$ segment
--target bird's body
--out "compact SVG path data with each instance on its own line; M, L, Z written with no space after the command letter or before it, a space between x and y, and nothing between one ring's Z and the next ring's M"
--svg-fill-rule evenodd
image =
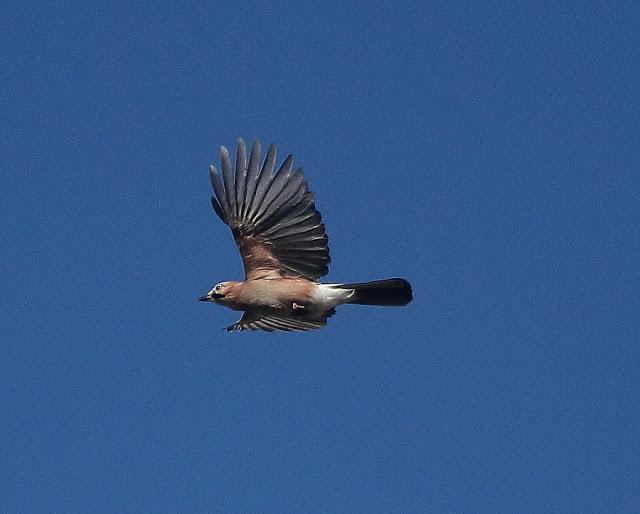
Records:
M245 311L255 308L267 307L277 309L289 309L295 303L301 305L308 304L313 301L318 285L302 278L262 278L232 283L233 290L225 295L224 301L219 302L235 310Z
M214 210L231 229L242 256L245 272L245 282L232 281L219 283L200 299L220 304L244 312L242 318L227 330L307 330L322 327L340 304L351 303L370 305L405 305L412 300L411 286L405 279L390 279L372 282L349 284L319 284L319 278L327 273L330 260L325 228L300 169L291 174L293 157L288 157L277 172L273 174L276 152L272 144L263 164L260 168L260 143L254 142L248 163L244 142L239 140L234 174L227 149L221 147L222 179L214 167L210 167L212 183L215 195L211 199Z

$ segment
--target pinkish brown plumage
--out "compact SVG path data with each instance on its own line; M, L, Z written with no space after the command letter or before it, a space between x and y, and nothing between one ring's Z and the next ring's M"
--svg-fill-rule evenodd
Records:
M275 146L271 145L261 168L260 163L260 143L255 140L247 163L245 143L239 139L234 173L227 149L221 146L222 179L214 166L210 167L211 180L214 191L211 201L215 212L231 229L242 258L245 272L245 282L227 281L218 284L199 300L217 303L244 312L242 318L226 330L307 330L323 327L338 305L346 303L393 306L405 305L412 300L411 286L405 279L396 278L364 283L340 284L320 284L319 279L327 273L330 260L327 234L300 168L292 173L293 157L289 155L277 172L273 174L276 156Z

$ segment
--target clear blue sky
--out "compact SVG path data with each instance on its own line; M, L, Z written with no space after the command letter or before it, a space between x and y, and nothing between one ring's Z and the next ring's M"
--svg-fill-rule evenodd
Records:
M325 7L287 3L166 4L50 3L7 2L2 8L2 173L0 269L0 397L1 479L0 512L57 512L631 512L639 502L640 278L640 6L634 2L549 2L338 3ZM305 334L223 333L237 313L195 301L217 281L241 277L241 265L230 234L211 210L208 165L218 162L218 145L234 145L238 136L279 144L281 158L293 152L305 172L327 226L333 261L328 281L353 281L405 275L414 285L415 301L404 310L345 306L323 331Z

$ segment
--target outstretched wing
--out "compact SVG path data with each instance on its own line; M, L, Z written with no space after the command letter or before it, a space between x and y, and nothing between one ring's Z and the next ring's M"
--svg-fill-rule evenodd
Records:
M280 331L305 331L322 328L326 325L327 319L335 313L335 309L331 309L321 314L310 315L305 313L288 314L281 311L264 311L258 310L245 312L240 320L227 328L226 331L261 330L269 332Z
M244 140L238 141L234 173L228 151L224 146L220 149L222 174L220 175L214 166L209 167L214 194L211 200L215 212L231 229L243 261L246 279L269 277L303 277L315 281L327 274L330 261L328 240L320 213L316 210L313 194L309 190L301 169L293 170L293 157L289 155L275 174L276 146L270 145L264 163L260 167L260 141L254 140L248 162Z

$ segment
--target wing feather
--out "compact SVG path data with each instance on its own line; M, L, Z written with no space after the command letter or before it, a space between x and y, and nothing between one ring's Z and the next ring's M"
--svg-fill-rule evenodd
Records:
M271 182L270 186L259 206L255 215L256 225L262 216L269 211L274 199L278 197L291 177L290 176L290 172L292 167L293 159L291 155L289 155L276 174Z
M308 201L304 196L308 194L307 185L301 171L297 170L278 197L274 199L273 203L265 213L256 220L256 227L270 226L274 225L284 217L298 211L303 212L303 209L309 207L304 205Z
M274 170L277 151L276 146L272 144L269 148L264 162L256 188L255 194L252 202L252 206L248 214L251 219L255 218L256 214L273 179L273 168Z
M282 219L275 223L269 228L264 230L266 236L270 236L279 232L282 230L303 222L316 214L315 207L312 202L311 205L306 209L300 212L292 212Z
M306 250L312 248L320 250L326 246L328 239L326 235L318 236L310 235L312 236L308 236L297 234L289 236L285 236L278 239L279 245L283 248L293 248L291 249L299 248L303 243Z
M230 160L229 153L226 147L221 146L220 151L221 163L224 187L225 189L227 203L229 207L229 211L233 217L237 216L235 189L234 178Z
M323 224L318 222L315 220L306 220L298 225L294 225L281 230L270 238L275 241L281 238L284 238L288 236L300 235L301 237L320 236L325 235L325 228Z
M280 331L305 331L322 328L326 325L327 319L333 315L335 311L332 309L323 313L314 315L298 314L290 314L285 312L263 311L246 311L240 320L227 328L228 331L257 330L261 330L269 332Z
M239 217L241 219L247 218L251 203L253 199L257 182L260 176L260 162L261 146L259 140L254 140L250 155L246 183L246 188L244 206L242 213Z
M231 229L242 256L247 280L264 276L300 276L316 281L327 273L330 260L328 241L320 213L316 210L314 196L309 190L301 169L293 171L293 156L289 155L274 175L277 152L275 145L269 147L262 166L260 166L260 141L254 140L247 163L245 142L239 138L236 153L235 172L232 166L228 150L222 146L220 152L222 175L213 166L209 167L214 195L211 200L214 211Z
M247 163L246 148L244 140L241 137L238 141L236 156L235 183L236 204L237 206L236 216L240 217L244 208L247 173Z
M214 166L210 166L210 178L217 202L216 202L220 208L223 214L221 217L224 222L228 224L231 218L231 214L229 208L226 198L226 194L222 182L218 173ZM219 215L218 211L216 211Z
M211 196L211 201L213 208L216 213L223 221L228 222L226 221L227 219L226 214L218 202L215 196Z

